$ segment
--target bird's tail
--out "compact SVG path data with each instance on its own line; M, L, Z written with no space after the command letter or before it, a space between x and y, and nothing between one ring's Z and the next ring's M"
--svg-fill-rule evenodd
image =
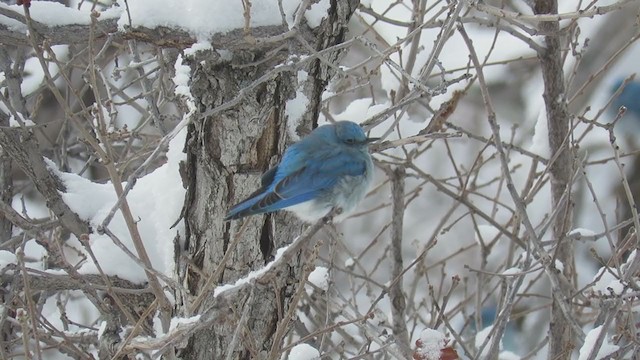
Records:
M236 220L248 216L258 214L264 212L260 209L257 209L253 206L257 203L267 194L263 193L247 199L236 205L229 210L224 220L227 221L232 220Z
M261 188L246 199L232 208L227 214L224 221L239 219L246 216L272 212L302 203L313 199L318 195L319 191L316 190L307 192L288 198L284 198L282 195L275 191L268 191L263 188Z

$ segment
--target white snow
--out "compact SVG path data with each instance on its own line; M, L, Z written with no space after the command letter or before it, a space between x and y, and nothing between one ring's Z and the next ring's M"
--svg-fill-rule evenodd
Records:
M183 326L192 324L198 322L200 319L201 315L196 315L191 317L185 318L172 318L170 324L170 329L169 331L173 330L180 326Z
M330 0L321 0L316 3L312 4L309 10L305 14L305 18L312 29L320 25L323 19L327 16L330 5Z
M592 287L592 291L596 292L600 292L603 294L608 295L612 293L617 294L621 294L624 289L624 284L622 284L619 278L614 275L613 271L609 271L603 267L598 272L594 277L595 283Z
M79 9L72 7L68 7L63 4L55 2L39 1L32 1L29 10L32 19L50 26L61 26L74 24L87 25L91 24L91 12L90 8L86 7ZM106 19L119 18L124 8L120 7L112 7L100 12L100 20ZM12 30L22 30L26 33L27 29L26 25L17 25L21 23L3 16L0 19L0 23L10 26L13 26ZM24 10L22 6L18 5L7 5L0 2L0 7L14 11L24 16ZM95 10L99 11L99 8Z
M30 240L25 244L24 251L25 256L36 260L27 263L27 267L33 269L39 270L43 270L46 268L45 264L47 261L48 253L46 249L41 245L36 242L36 240ZM27 261L26 257L24 261Z
M188 48L184 49L183 53L187 56L190 56L195 54L196 52L206 50L210 50L214 48L210 42L210 41L202 39L192 45ZM218 51L224 52L224 50L220 50ZM225 56L223 55L221 54L221 56Z
M123 10L128 3L128 11L123 12L118 22L119 28L124 30L125 26L155 28L159 26L182 29L201 39L206 38L215 33L224 33L236 29L241 29L245 27L245 10L240 2L231 6L227 0L140 0L126 2L123 0L117 0ZM249 12L249 27L281 25L285 24L291 27L300 2L296 0L282 0L282 7L284 11L285 19L282 18L277 0L251 0ZM327 14L327 10L330 4L328 0L323 0L312 5L304 14L309 26L316 27Z
M184 235L184 226L181 222L172 229L169 228L178 218L183 204L185 191L181 184L182 181L178 171L179 162L187 158L182 151L187 131L183 129L170 143L166 163L151 173L139 179L128 195L127 199L147 253L155 270L169 275L173 273L174 262L173 241L177 234ZM63 199L75 213L87 221L95 228L99 226L117 201L117 196L111 183L99 184L70 173L57 172L53 163L49 162L50 166L64 183L68 191L61 194ZM95 233L90 235L90 244L102 270L108 275L113 275L139 283L147 280L144 270L120 249L114 243L108 236ZM130 251L136 254L128 228L120 211L117 212L108 227ZM98 269L92 261L87 261L80 267L79 272L85 274L98 274Z
M366 119L374 116L384 111L390 107L390 103L377 104L370 98L363 98L354 101L350 103L346 110L334 116L336 121L346 120L358 122L359 119Z
M214 289L214 297L219 295L223 292L230 290L234 288L248 283L252 280L259 277L263 274L270 270L273 265L277 263L280 258L284 253L288 247L288 246L278 249L274 258L271 262L262 268L251 272L245 277L237 280L234 284L227 284L219 286Z
M320 355L319 351L310 345L302 343L297 345L292 348L288 357L288 360L320 360Z
M35 124L32 120L26 119L21 115L23 114L17 113L20 118L20 119L25 126L34 126ZM9 119L9 126L12 127L19 127L21 126L17 119L16 120L15 116L11 115Z
M329 281L329 275L327 267L318 266L309 274L308 281L315 286L325 291L328 289Z
M522 269L521 269L517 267L513 267L508 269L502 272L502 275L509 276L518 275L522 273Z
M597 240L596 235L597 237L597 233L591 230L583 228L578 228L571 230L567 235L567 237L577 240L581 240L585 241L586 240L593 241Z
M183 64L183 59L181 54L179 54L174 65L175 70L175 74L173 78L173 81L175 85L174 94L185 96L188 100L193 100L193 96L190 90L189 84L190 80L190 66Z
M420 354L424 360L439 360L441 355L441 351L445 348L447 342L446 338L444 334L434 329L426 328L421 332L419 341L418 346L415 352Z
M538 118L535 125L534 134L532 138L532 142L528 150L544 158L549 158L552 154L549 146L548 137L548 127L546 113L543 111L539 111Z
M479 358L487 358L491 345L491 338L487 342L487 338L490 338L492 329L493 329L493 325L491 325L486 327L482 330L477 333L475 337L475 346L478 351L483 344L486 340L487 344L485 345ZM500 339L499 348L501 351L503 347L502 339Z
M0 250L0 270L5 268L6 267L11 264L16 264L17 262L16 255L8 251L4 250Z
M345 268L350 268L354 266L355 265L355 261L354 259L350 257L345 260L344 265Z
M594 292L599 292L605 295L615 294L619 295L623 293L626 286L617 275L619 275L616 269L607 269L607 267L601 267L593 278L594 284L590 289ZM634 261L637 254L635 248L627 258L624 264L621 265L621 269L623 273L629 269L629 267Z
M98 339L100 339L104 333L104 330L105 332L107 326L107 322L105 321L101 321L99 324L98 332L97 337L98 335Z
M595 360L599 360L613 353L619 349L618 345L610 344L605 334L601 347L597 349L595 349L596 342L600 335L603 330L603 326L601 325L589 331L586 336L585 341L579 352L579 360L587 360L593 351L597 351L597 356L596 354Z
M285 113L287 120L287 126L289 135L294 142L300 139L296 131L297 128L300 123L309 103L309 99L303 92L304 87L308 74L306 71L300 70L297 74L298 88L295 97L286 102Z
M29 58L25 62L24 78L21 84L21 91L23 96L29 95L37 90L43 83L45 79L45 73L37 57L33 56ZM56 58L60 61L65 61L68 56L68 45L52 45L51 49ZM59 70L57 65L53 62L49 62L48 66L48 70L52 77L56 76ZM44 51L44 57L47 58L51 57L50 51Z

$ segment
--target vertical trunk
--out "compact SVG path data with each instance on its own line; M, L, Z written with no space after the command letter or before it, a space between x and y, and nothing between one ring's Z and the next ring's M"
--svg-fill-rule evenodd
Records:
M572 213L571 200L561 204L561 200L564 193L571 190L570 184L572 172L571 149L570 139L568 138L570 126L570 118L567 106L563 67L563 58L559 27L559 23L554 21L540 23L540 27L545 35L545 48L538 55L541 65L544 84L544 97L548 126L548 138L552 156L556 156L555 161L550 164L551 185L553 208L564 206L555 220L553 228L553 237L558 241L555 258L564 265L564 274L569 279L574 279L574 268L573 247L571 241L564 241L571 223ZM549 333L549 359L569 359L575 344L569 327L557 302L564 301L562 294L553 294L553 300ZM536 14L557 14L557 0L537 0L533 9Z
M0 147L0 201L1 201L10 206L12 202L13 194L12 167L12 161L10 156L4 149ZM12 223L6 218L2 212L0 212L0 243L9 240L12 234ZM10 126L4 117L0 117L0 126L6 127Z
M234 222L223 222L227 209L259 187L261 174L274 164L288 144L288 127L285 111L286 102L295 96L297 71L282 71L255 87L246 87L285 62L293 55L309 55L296 37L286 43L280 42L261 47L233 51L230 59L213 51L205 58L191 61L192 77L191 90L202 111L212 109L233 99L243 91L244 95L237 105L190 126L187 143L186 181L188 193L185 203L186 245L177 261L180 280L194 298L204 293L204 301L195 309L189 309L188 301L178 302L177 312L184 317L205 312L213 302L213 287L205 287L209 276L215 276L214 285L231 283L262 267L272 259L277 249L290 242L302 231L303 225L288 214L257 216ZM254 287L250 294L242 293L224 309L224 321L193 336L179 355L185 359L265 359L274 345L276 330L291 304L292 296L301 285L302 259L298 257L266 284ZM301 35L320 51L342 42L348 21L358 1L332 1L328 16L318 28L301 30ZM310 130L318 114L321 95L332 73L329 67L315 59L301 68L309 74L303 91L309 102L300 127ZM324 54L324 59L334 62L338 60L337 51ZM228 260L223 263L223 258L228 251Z
M189 195L191 202L186 204L187 246L186 253L194 266L207 276L219 275L214 284L232 283L249 272L263 267L272 256L276 241L284 242L292 240L284 236L276 239L276 232L294 236L300 231L300 224L290 218L288 224L275 222L272 215L249 218L243 232L239 233L242 222L223 223L226 210L230 204L242 198L258 187L260 173L268 169L271 158L282 152L286 135L286 124L284 120L284 101L292 92L290 84L295 80L285 72L247 96L240 106L206 120L203 126L191 126L188 139ZM241 333L242 339L248 339L237 348L238 358L259 358L258 354L271 348L270 336L275 330L278 314L286 309L286 300L293 290L287 288L287 280L295 282L299 264L291 264L290 280L285 276L274 283L274 287L258 296L253 304L243 303L241 298L231 306L227 323L196 335L185 352L187 358L223 358L245 307L251 308L246 326L250 333ZM192 90L209 109L230 100L245 85L253 80L253 67L243 71L234 69L228 64L211 60L194 66ZM207 279L188 267L180 274L184 284L195 297L210 289L203 289ZM268 71L284 58L277 57L261 66L260 72ZM231 251L231 256L225 264L221 264L226 251ZM200 311L207 309L209 303L206 299L200 307ZM237 236L241 237L235 246L231 246ZM220 265L224 271L216 271Z

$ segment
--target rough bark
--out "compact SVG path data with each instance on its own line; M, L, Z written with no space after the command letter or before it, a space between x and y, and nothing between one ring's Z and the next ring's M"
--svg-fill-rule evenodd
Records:
M392 278L395 283L390 286L389 293L391 301L391 309L393 317L393 330L399 349L407 358L411 358L411 352L410 341L406 321L406 300L403 282L403 274L404 268L402 252L404 213L406 207L404 195L405 195L405 183L406 169L399 167L392 171L388 169L388 173L392 180L393 213L392 214L392 233L391 238L393 262Z
M273 43L270 48L234 50L231 60L225 59L212 52L190 61L192 72L191 90L201 111L215 108L244 93L238 104L189 127L187 145L186 182L188 193L185 203L186 243L178 262L179 278L194 298L204 293L205 299L196 309L190 309L190 301L180 300L177 311L184 316L204 312L216 303L205 275L220 274L213 280L215 285L231 283L262 267L273 258L276 250L294 239L303 229L303 225L288 214L257 216L234 222L223 222L226 210L258 187L261 173L274 164L289 142L287 120L284 113L286 101L295 95L297 71L279 72L261 85L246 87L295 55L309 55L298 37L286 43ZM225 314L215 325L194 335L178 355L184 359L265 359L273 347L279 348L275 334L289 308L292 297L298 287L305 283L301 279L303 259L299 256L267 284L253 288L251 295L239 291L237 301L229 301ZM357 1L332 1L328 18L316 29L300 28L301 36L319 51L338 44L344 39L347 21L353 12ZM308 131L317 117L321 94L333 72L328 65L316 59L303 67L310 75L303 91L309 99L309 106L301 124ZM324 54L324 60L336 62L339 52ZM227 262L222 264L226 251L232 252Z
M554 21L540 23L540 28L545 34L545 46L538 54L541 66L544 84L544 97L548 128L548 138L552 156L556 158L550 165L551 187L553 208L563 207L554 221L553 230L553 236L558 242L554 258L564 264L564 274L568 280L575 276L574 268L573 247L571 241L566 241L566 235L571 224L572 212L571 200L562 203L563 194L571 189L572 164L571 145L569 141L570 117L567 105L559 22ZM559 301L565 301L563 294L552 294L553 300L549 333L549 359L569 359L575 346L574 336L558 304ZM534 13L539 14L557 14L557 0L537 0L534 6Z

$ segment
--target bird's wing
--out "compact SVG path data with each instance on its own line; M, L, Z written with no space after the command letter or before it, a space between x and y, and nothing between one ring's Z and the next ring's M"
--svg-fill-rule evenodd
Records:
M276 176L276 182L267 195L259 202L262 207L269 209L266 211L272 211L301 203L313 199L320 193L330 188L336 184L338 180L346 176L356 176L363 175L366 170L366 159L359 157L345 156L341 156L333 150L329 155L317 158L312 161L307 162L305 166L294 172L286 176L279 179Z
M245 199L231 208L225 217L225 221L230 220L239 219L246 216L257 214L270 211L264 210L264 206L259 203L263 199L268 196L278 176L283 177L279 174L294 172L303 167L303 161L305 157L305 153L301 150L300 143L296 143L287 149L280 164L270 169L263 174L261 178L261 187L255 191Z
M255 191L244 200L233 207L229 210L225 218L225 221L234 219L238 219L252 214L254 213L249 213L250 208L263 198L268 193L268 189L272 184L279 167L276 166L271 168L264 173L261 178L261 187Z
M264 187L268 187L273 181L278 170L278 166L274 166L264 173L261 178L261 186Z
M366 170L366 160L360 157L346 156L341 156L337 150L333 149L322 156L314 156L312 160L306 161L303 166L287 175L279 171L275 175L266 173L264 177L274 176L274 183L269 186L263 186L261 193L256 192L253 196L231 209L225 220L236 219L250 215L275 211L311 200L323 191L335 185L339 179L345 176L356 176L364 174ZM283 168L281 163L279 170Z

